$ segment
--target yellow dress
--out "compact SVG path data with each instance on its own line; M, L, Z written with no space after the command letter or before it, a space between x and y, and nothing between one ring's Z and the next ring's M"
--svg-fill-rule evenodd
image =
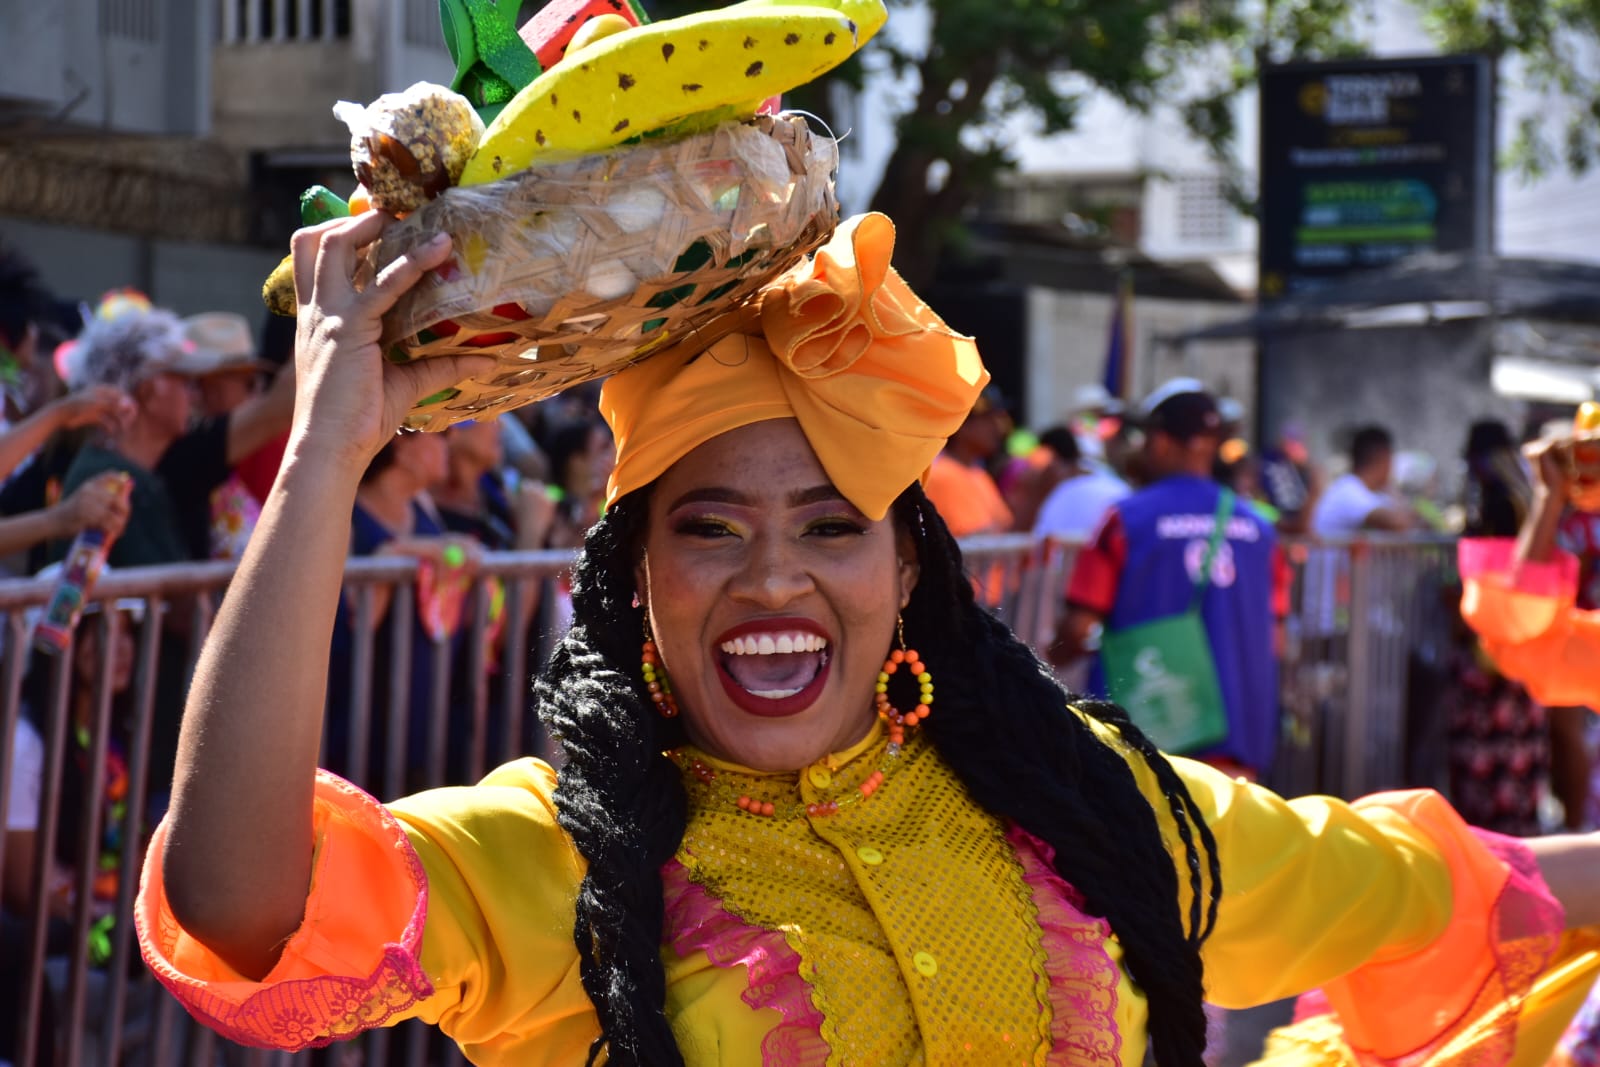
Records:
M1122 968L1118 941L1053 871L1046 846L978 809L931 746L914 735L894 760L877 730L860 744L795 774L759 775L699 756L710 772L686 776L691 816L680 850L665 871L667 1014L687 1064L1097 1064L1136 1067L1145 1055L1146 1000ZM435 790L383 806L332 775L319 775L313 884L304 921L264 982L241 977L182 930L169 911L160 878L161 828L150 851L135 917L147 962L196 1015L236 1041L295 1050L411 1016L439 1024L477 1065L580 1065L598 1029L573 948L574 902L584 863L555 819L553 770L536 760L504 765L476 787ZM1549 898L1524 892L1518 928L1497 917L1509 898L1507 867L1432 794L1397 794L1359 809L1324 797L1289 801L1194 762L1173 761L1218 842L1224 890L1216 928L1204 951L1209 1000L1230 1008L1270 1001L1325 984L1347 1027L1292 1033L1280 1050L1290 1062L1347 1063L1346 1032L1385 1060L1458 1037L1491 1000L1522 1003L1554 946ZM1502 1016L1493 1031L1519 1062L1552 1046L1569 1005L1559 997ZM879 768L888 776L872 797L827 816L765 819L735 809L729 794L804 803L847 794ZM1177 856L1177 839L1154 778L1137 758L1124 751Z

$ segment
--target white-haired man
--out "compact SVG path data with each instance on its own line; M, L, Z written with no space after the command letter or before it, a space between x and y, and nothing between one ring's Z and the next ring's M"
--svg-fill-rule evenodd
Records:
M118 385L134 399L134 412L124 425L81 449L63 480L65 491L105 470L126 470L134 479L129 525L110 553L110 562L119 568L209 558L210 496L238 461L287 428L292 414L292 380L249 399L232 412L205 419L191 429L196 403L196 378L216 368L217 352L197 347L186 335L183 322L167 310L151 309L92 323L80 339L84 383Z

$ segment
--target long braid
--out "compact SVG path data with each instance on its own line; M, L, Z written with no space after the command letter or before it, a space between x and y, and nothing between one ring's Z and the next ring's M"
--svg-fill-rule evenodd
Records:
M926 727L933 742L979 804L1039 837L1055 850L1057 870L1111 926L1122 943L1128 968L1148 999L1152 1045L1162 1067L1196 1067L1206 1044L1199 947L1215 920L1221 878L1213 839L1176 772L1120 711L1111 705L1078 702L1077 707L1115 726L1156 775L1177 828L1192 893L1188 927L1179 916L1177 876L1153 812L1124 761L1067 708L1065 694L1026 647L975 603L956 542L915 485L895 504L897 518L916 540L922 573L905 614L908 636L940 669L939 708ZM560 821L589 865L578 896L575 935L584 987L595 1005L603 1031L590 1053L620 1065L683 1063L664 1015L665 979L660 956L664 906L660 868L674 854L686 825L685 798L676 768L660 753L683 741L679 727L656 716L635 673L643 613L633 606L633 549L642 532L647 500L643 491L619 501L591 532L574 571L574 622L535 689L540 713L567 756L555 797Z
M979 804L1042 839L1055 850L1057 871L1081 892L1089 909L1107 920L1123 946L1129 972L1148 998L1151 1040L1158 1062L1167 1067L1199 1065L1206 1042L1200 945L1214 923L1220 886L1220 867L1210 830L1195 816L1193 799L1170 765L1115 705L1077 700L1076 707L1113 725L1155 773L1177 827L1190 885L1191 907L1187 925L1180 917L1177 877L1155 816L1124 760L1068 710L1065 693L1024 644L976 604L971 583L962 573L960 548L916 485L896 505L901 521L918 539L921 576L904 616L909 637L931 663L940 663L938 709L926 725L930 738Z
M664 918L664 890L660 872L680 844L686 823L686 799L677 769L662 752L683 742L678 727L657 715L642 688L636 667L643 630L643 611L633 606L633 546L642 526L648 500L639 494L614 506L589 534L573 573L573 622L534 689L540 715L566 756L555 794L558 819L589 865L576 901L575 942L580 955L580 978L597 1012L603 1032L590 1051L591 1064L604 1056L611 1065L677 1065L683 1062L664 1014L666 986L660 955Z

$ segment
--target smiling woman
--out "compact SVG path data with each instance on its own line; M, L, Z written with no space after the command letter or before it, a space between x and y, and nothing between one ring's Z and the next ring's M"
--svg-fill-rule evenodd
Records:
M380 803L314 766L346 530L327 518L349 513L360 471L417 399L474 370L469 360L386 365L372 340L382 312L448 251L444 244L412 252L359 293L351 283L358 253L385 225L372 214L302 233L296 240L300 383L294 444L207 647L190 697L172 811L152 843L137 913L150 966L196 1015L235 1040L298 1049L410 1016L438 1023L479 1065L1048 1064L1198 1066L1206 1049L1202 998L1237 1007L1321 987L1333 1009L1274 1044L1283 1063L1444 1063L1541 1063L1595 970L1591 955L1556 960L1560 926L1600 921L1594 893L1600 851L1589 837L1524 843L1471 832L1434 793L1391 794L1350 805L1324 797L1287 801L1197 763L1161 755L1115 707L1072 699L1004 625L977 606L956 542L920 487L928 466L988 381L972 340L951 332L889 268L893 229L882 215L849 220L820 252L709 329L612 377L601 399L618 448L604 516L589 530L573 576L573 622L535 688L535 703L565 756L561 771L524 759L475 785Z
M794 770L860 741L873 721L868 700L893 638L896 615L907 603L918 572L913 547L888 517L871 521L833 488L795 419L762 421L721 434L690 452L658 480L650 498L646 532L634 577L679 703L688 740L708 754L761 771Z

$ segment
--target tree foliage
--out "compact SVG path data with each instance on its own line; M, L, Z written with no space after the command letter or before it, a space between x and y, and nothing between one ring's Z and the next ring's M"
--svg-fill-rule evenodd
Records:
M896 143L871 203L899 223L901 269L914 279L926 278L968 211L1014 163L1011 150L1017 119L1044 135L1071 130L1084 96L1098 89L1140 112L1171 105L1225 167L1233 168L1234 100L1255 81L1262 64L1361 55L1374 0L888 0L892 9L925 8L929 39L910 47L886 31L838 75L860 83L863 62L907 76L914 88L910 106L896 117ZM1580 171L1600 161L1600 0L1409 0L1442 51L1483 51L1497 57L1525 86L1548 94L1558 105L1518 119L1517 134L1507 153L1511 165L1535 175L1563 165ZM646 0L659 18L720 5L708 0ZM814 92L803 97L806 108L826 115L826 98ZM1243 206L1248 207L1249 191L1237 169L1229 169Z

